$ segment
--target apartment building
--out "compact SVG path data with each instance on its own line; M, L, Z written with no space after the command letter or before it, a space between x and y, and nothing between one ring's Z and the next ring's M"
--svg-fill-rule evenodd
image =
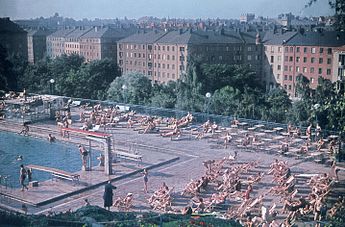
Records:
M215 63L226 64L247 64L257 71L258 76L261 76L262 45L259 37L255 34L224 31L206 31L186 29L179 29L179 30L143 33L139 33L119 41L118 63L123 72L136 71L149 75L154 82L161 83L165 83L171 80L175 80L179 79L186 69L189 58L193 56L204 63L217 64ZM143 46L147 47L148 53L143 52ZM144 62L142 61L143 55L149 58Z
M50 35L47 36L47 42L46 47L47 45L47 56L51 58L54 58L60 56L65 53L65 37L70 33L74 31L76 29L67 28L69 29L64 29L58 30Z
M15 23L11 21L8 17L4 18L0 18L0 45L4 47L10 55L12 54L16 55L21 56L26 59L28 58L28 49L27 36L27 32L25 31L21 28Z
M265 50L265 59L264 64L266 85L267 84L269 89L276 86L282 86L288 93L292 97L296 97L296 80L298 76L302 75L309 78L311 88L316 88L318 84L318 78L321 77L334 81L334 71L333 67L334 55L334 50L345 44L345 33L325 31L326 32L288 32L280 35L266 36L264 40Z
M133 71L139 72L149 76L153 76L154 70L153 66L154 64L154 50L153 48L156 41L160 38L167 34L165 33L167 32L161 31L154 30L156 31L144 31L138 32L126 38L119 40L117 46L118 52L117 61L122 73L125 73Z
M130 35L136 31L133 29L111 28L107 27L94 27L86 33L80 37L80 47L81 55L84 56L85 60L88 62L95 60L99 60L101 59L108 58L112 59L116 61L117 57L117 41Z
M51 34L52 32L53 31L44 28L40 28L38 29L31 29L27 30L28 53L28 62L31 63L35 63L40 60L44 59L47 55L47 48L46 43L47 36Z

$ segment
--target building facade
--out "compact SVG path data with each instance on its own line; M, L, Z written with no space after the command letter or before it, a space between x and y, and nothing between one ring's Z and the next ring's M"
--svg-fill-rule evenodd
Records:
M119 41L118 48L118 63L123 73L134 71L140 72L149 76L152 81L158 83L166 83L169 81L179 79L185 72L188 62L191 57L197 58L201 63L218 64L247 64L257 72L257 76L261 76L261 66L263 45L261 43L260 37L253 33L227 32L223 30L219 31L206 31L186 29L179 29L179 30L143 33L139 33Z
M0 18L0 45L4 47L7 51L9 55L13 55L12 54L20 56L26 59L28 58L28 47L27 32L21 28L16 24L6 17L7 18Z
M265 58L263 64L264 69L265 81L268 89L279 86L283 87L291 97L296 97L296 83L299 76L304 76L309 79L311 89L312 88L316 88L318 84L318 78L321 77L334 81L334 50L345 44L345 34L337 32L330 32L289 32L278 34L266 34L264 39L265 53Z
M28 62L31 63L35 63L40 60L44 59L47 55L47 48L46 43L47 36L53 33L49 30L44 28L39 28L41 29L34 29L27 30L28 53Z

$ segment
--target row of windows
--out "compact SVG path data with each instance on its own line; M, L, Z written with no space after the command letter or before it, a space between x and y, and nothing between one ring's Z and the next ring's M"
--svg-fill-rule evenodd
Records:
M155 73L155 77L161 78L159 77L166 78L164 77L169 78L170 78L170 73L161 72L163 73L159 72L155 72L154 75ZM171 76L172 79L175 79L175 73L172 73Z
M161 63L163 64L159 63L154 63L154 67L157 68L161 68L162 67L163 69L167 68L165 69L170 69L170 65L168 64ZM175 68L175 64L171 64L171 69L174 70Z
M296 72L299 72L308 73L308 69L309 68L305 67L296 66L295 68ZM284 72L285 71L293 72L293 66L287 66L285 64L284 68ZM326 75L331 75L331 69L330 68L326 69ZM314 67L310 67L309 71L310 73L314 73L315 72L315 68ZM323 69L322 68L318 68L318 73L321 74L323 73ZM277 65L277 70L281 70L281 65Z
M292 62L294 61L294 57L292 56L284 56L284 61L287 62ZM316 63L316 59L315 57L311 57L310 59L310 63ZM323 64L324 62L324 58L318 58L318 62L319 64ZM295 58L296 62L301 62L301 57L297 57ZM308 59L307 57L303 57L303 63L307 63ZM331 64L332 62L331 58L327 58L327 64ZM274 63L274 56L271 56L270 61L270 63ZM281 56L277 56L277 59L279 63L281 60Z
M303 48L303 53L307 53L309 52L313 54L316 54L318 48L318 53L322 54L326 52L325 48L321 47L320 48L312 47L311 48L307 47L295 47L297 53L301 53ZM285 47L285 49L284 49L286 53L293 53L294 51L294 47ZM275 46L270 46L270 50L272 54L273 52L274 54ZM327 48L327 54L332 54L332 48ZM282 47L278 47L278 53L281 53L282 51ZM266 45L265 47L265 51L267 51L268 47Z

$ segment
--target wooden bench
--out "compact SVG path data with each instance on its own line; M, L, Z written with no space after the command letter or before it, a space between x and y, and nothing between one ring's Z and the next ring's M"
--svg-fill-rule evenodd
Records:
M73 182L79 182L80 178L80 175L78 174L71 173L58 169L50 167L35 165L28 165L25 167L37 170L46 172L51 173L53 178L58 178L72 181Z
M135 154L122 151L118 150L117 149L114 153L116 156L116 158L125 159L135 161L142 162L142 156L140 155Z

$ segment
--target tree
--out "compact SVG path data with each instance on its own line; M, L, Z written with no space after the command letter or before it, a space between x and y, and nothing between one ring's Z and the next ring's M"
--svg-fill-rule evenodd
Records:
M122 102L128 101L129 103L136 104L144 105L144 104L148 103L151 96L152 88L151 82L148 77L140 73L136 72L131 72L120 77L115 78L115 80L111 83L109 88L107 92L108 99L113 101ZM126 85L126 89L123 89L123 85Z
M339 31L345 31L345 1L343 0L329 0L329 4L331 8L335 10L335 25L334 23L335 28ZM309 7L313 5L313 3L317 2L319 0L309 0L306 5L306 7Z
M211 113L225 115L236 115L237 113L238 108L241 96L240 91L230 86L227 86L215 91L212 100L210 111Z
M176 103L176 83L177 82L171 81L166 84L167 85L163 84L164 85L155 84L153 87L152 96L150 100L150 105L157 107L170 108L174 108Z
M277 122L286 122L286 116L288 111L291 107L291 101L286 91L280 88L277 88L270 90L266 97L265 120Z
M7 54L7 50L4 47L0 45L0 90L8 91L9 90L17 90L17 75L14 68L15 67L11 61L10 62L9 58Z

